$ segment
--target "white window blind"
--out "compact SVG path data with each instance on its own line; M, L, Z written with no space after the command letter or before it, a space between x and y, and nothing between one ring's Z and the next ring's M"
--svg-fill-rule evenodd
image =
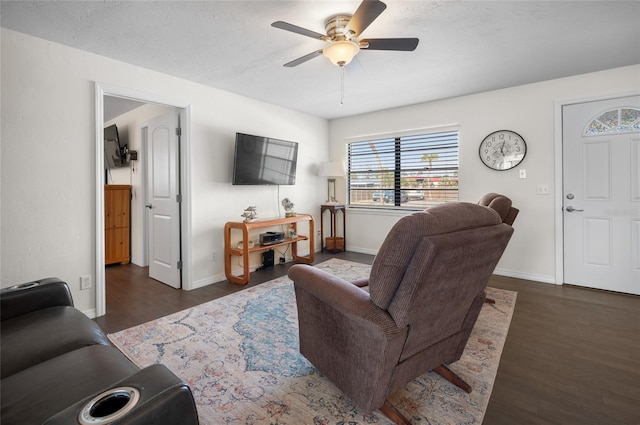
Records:
M458 131L447 131L420 135L386 138L376 140L352 142L348 144L348 187L349 205L353 207L372 207L422 209L435 204L458 201Z

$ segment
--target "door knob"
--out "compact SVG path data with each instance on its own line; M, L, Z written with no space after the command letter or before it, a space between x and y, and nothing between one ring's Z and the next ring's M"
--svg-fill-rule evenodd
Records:
M581 212L585 210L581 209L577 209L571 206L567 206L569 207L566 207L566 211L569 212Z
M152 204L146 204L145 207L149 209L152 209Z

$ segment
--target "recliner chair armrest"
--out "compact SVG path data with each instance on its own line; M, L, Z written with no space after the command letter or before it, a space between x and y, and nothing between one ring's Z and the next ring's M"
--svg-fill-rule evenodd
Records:
M378 328L386 332L397 332L398 328L389 314L375 305L371 300L369 293L356 285L317 268L305 265L294 265L289 270L288 275L294 281L294 285L300 287L327 304L351 318L369 326Z
M197 425L199 422L195 403L190 388L162 364L156 364L145 368L113 385L111 388L130 387L137 389L140 393L140 397L136 405L124 416L113 421L119 425L139 425L156 424L179 425ZM87 404L91 402L98 394L81 401L63 410L45 421L43 425L59 425L78 424L80 414ZM105 425L112 422L104 422Z
M512 207L511 207L506 217L503 221L505 223L511 226L513 226L513 224L519 212L519 209Z
M351 282L354 285L361 288L368 287L369 285L369 277L365 277L367 278L363 278L357 279Z
M60 279L53 277L4 288L0 292L0 320L4 321L25 314L42 309L54 306L69 306L73 307L73 300L68 285Z

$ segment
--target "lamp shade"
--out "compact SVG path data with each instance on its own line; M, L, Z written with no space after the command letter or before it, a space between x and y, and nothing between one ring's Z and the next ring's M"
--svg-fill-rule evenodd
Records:
M337 162L324 162L320 163L319 176L326 177L339 177L344 176L344 169L341 163Z
M359 46L355 42L344 40L340 41L335 41L323 49L323 55L325 56L334 64L341 67L347 65L360 50Z

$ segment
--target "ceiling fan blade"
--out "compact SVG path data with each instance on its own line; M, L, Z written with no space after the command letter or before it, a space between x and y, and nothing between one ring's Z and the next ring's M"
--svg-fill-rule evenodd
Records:
M285 22L281 21L277 21L273 23L272 22L271 26L277 28L296 33L302 35L317 39L322 40L327 36L316 32Z
M353 36L357 37L381 14L386 8L386 4L378 0L363 0L351 18L345 29L354 33Z
M323 51L321 50L317 50L319 51L316 51L301 57L285 64L283 65L286 67L294 67L299 65L318 56L322 55Z
M360 46L362 49L373 50L383 50L406 51L411 51L415 50L418 44L419 40L418 38L382 38L380 39L365 39L360 41Z

